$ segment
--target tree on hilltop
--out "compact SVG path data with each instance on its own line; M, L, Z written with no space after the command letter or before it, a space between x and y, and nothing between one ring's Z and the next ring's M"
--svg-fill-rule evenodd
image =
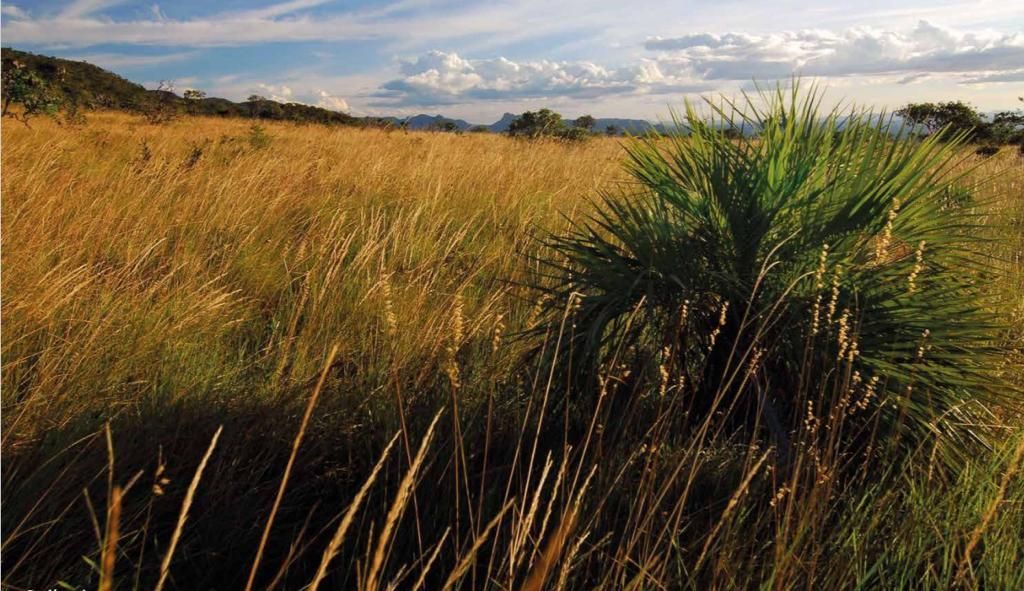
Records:
M246 102L249 103L250 115L255 118L260 114L260 108L261 104L267 101L267 98L258 94L252 94L247 97Z
M207 94L203 91L198 89L186 89L183 94L183 98L185 99L187 108L190 114L194 114L196 113L199 102L206 98Z
M592 116L588 114L579 117L575 120L574 125L576 128L583 129L589 132L592 130L596 123L596 119Z

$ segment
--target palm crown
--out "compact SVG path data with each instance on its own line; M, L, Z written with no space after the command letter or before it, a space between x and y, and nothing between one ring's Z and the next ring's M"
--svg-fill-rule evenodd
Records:
M726 411L793 430L810 407L827 413L860 411L875 432L900 433L903 444L919 442L923 434L941 432L952 455L978 436L971 415L1010 399L1011 387L998 377L1003 352L994 339L1004 322L984 289L993 269L981 250L982 224L970 210L948 198L965 192L967 168L960 163L962 138L912 140L887 117L866 112L819 114L821 94L813 90L804 95L795 86L791 92L780 90L714 106L710 122L688 104L683 118L673 115L679 134L633 140L626 148L633 191L601 198L594 213L548 243L556 251L545 286L549 325L562 326L566 309L573 319L557 364L574 376L577 392L593 391L615 367L630 366L634 392L667 381L700 413ZM740 128L757 133L736 138L724 130Z

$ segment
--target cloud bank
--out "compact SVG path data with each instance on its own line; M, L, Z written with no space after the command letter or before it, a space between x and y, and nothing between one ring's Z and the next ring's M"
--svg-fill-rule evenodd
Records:
M400 77L384 82L376 96L386 105L439 105L486 101L561 97L594 98L617 95L668 94L705 91L722 82L771 82L796 75L824 79L860 76L891 78L893 84L905 84L931 77L950 77L962 84L1002 83L1024 80L1024 33L960 32L921 21L915 27L901 32L869 28L852 28L839 31L813 30L754 35L737 32L715 33L703 32L668 38L650 38L643 44L648 54L625 66L609 67L586 61L514 61L503 58L474 59L436 50L400 63Z
M653 92L687 92L705 90L707 86L690 78L665 75L654 61L644 60L637 64L618 68L608 68L588 61L560 62L545 60L517 62L502 57L490 59L464 59L457 54L434 50L410 61L401 62L401 77L382 84L378 97L391 100L393 104L449 104L473 101L527 99L559 97L593 98L611 95Z
M797 74L822 77L843 77L859 75L896 75L904 77L914 75L1000 73L1024 69L1024 33L960 32L921 21L910 31L889 31L872 28L852 28L841 32L814 30L763 35L701 33L669 38L652 38L645 43L646 49L661 53L663 62L673 62L705 80L772 79Z
M504 39L520 36L532 37L564 29L562 21L537 12L532 4L502 3L470 5L459 10L440 10L428 15L411 10L421 3L414 0L402 0L368 9L349 10L328 0L291 0L253 9L221 11L170 19L155 3L146 14L114 19L104 11L125 2L121 0L77 0L57 11L29 11L15 4L5 3L3 30L5 44L83 47L106 44L149 46L226 47L275 43L381 41L390 41L398 44L439 42L450 39L477 36Z

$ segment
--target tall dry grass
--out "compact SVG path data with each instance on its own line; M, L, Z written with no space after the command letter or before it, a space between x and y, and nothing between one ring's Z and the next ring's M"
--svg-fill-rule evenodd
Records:
M264 123L265 141L240 120L186 119L155 127L121 114L94 114L84 128L61 128L47 121L3 127L2 223L3 584L12 588L95 584L102 550L86 507L118 490L116 565L103 554L116 588L243 587L251 571L253 588L441 588L765 588L938 587L1011 588L1022 580L1024 489L1013 475L1024 436L1019 417L994 408L992 421L1006 432L1007 447L984 454L958 474L935 473L925 456L912 465L883 466L842 484L821 476L830 466L777 465L767 442L738 440L709 422L698 439L675 435L671 383L663 403L625 417L605 402L586 409L556 404L550 377L520 363L528 343L515 336L538 321L538 301L523 286L539 248L536 229L556 230L591 207L588 198L623 181L620 144L603 138L576 145L516 141L486 134L409 133ZM1016 319L1017 334L993 336L1007 342L1007 372L1021 379L1024 309L1024 164L1006 152L983 162L978 177L1003 171L986 189L997 204L988 208L1006 308ZM572 322L568 305L562 328L543 336L543 347L558 348ZM110 461L101 431L109 420L117 457ZM134 478L153 479L152 487L114 488ZM611 393L623 379L613 371L604 382ZM214 453L204 455L215 432L222 433ZM316 411L302 416L315 391Z
M127 117L107 114L85 129L66 132L42 123L31 129L6 124L4 142L4 270L5 368L13 386L5 395L18 400L17 417L8 424L16 439L67 426L64 421L100 406L109 416L154 396L173 399L230 389L262 366L273 366L279 383L259 384L274 392L282 384L310 379L323 356L325 344L341 337L339 357L371 382L396 370L416 373L441 354L453 300L462 295L469 318L467 339L488 331L510 301L508 279L519 277L516 253L530 248L529 231L582 204L581 198L615 179L619 148L611 141L570 149L554 144L525 147L498 137L431 134L388 134L382 131L272 126L272 145L262 150L249 145L245 123L228 121L181 121L170 127L144 126ZM193 166L185 166L195 148L204 152Z

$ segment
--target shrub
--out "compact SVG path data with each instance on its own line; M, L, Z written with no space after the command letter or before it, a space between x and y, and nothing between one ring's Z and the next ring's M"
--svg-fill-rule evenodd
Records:
M904 118L907 122L928 134L942 132L951 136L959 134L966 134L973 137L985 128L985 122L981 114L972 106L961 101L950 101L939 103L911 103L896 111L896 114Z
M458 126L454 121L442 119L438 119L431 123L427 128L431 131L450 133L456 133L461 131Z
M990 117L981 113L971 105L958 101L937 103L911 103L896 111L896 114L902 117L919 131L925 134L936 134L954 136L958 134L966 134L973 141L993 145L1018 144L1024 141L1024 112L1019 110L997 112ZM979 155L992 155L981 151L991 150L987 144L979 150Z
M10 65L6 64L2 76L3 98L3 116L12 116L28 125L28 121L31 117L42 114L52 116L56 115L60 106L60 100L53 88L41 77L17 61L11 61ZM12 103L18 103L23 107L20 115L9 109Z
M574 127L584 130L588 132L592 131L596 123L596 119L590 115L583 115L574 120Z
M573 127L567 126L559 113L544 108L534 112L526 112L512 122L508 130L510 136L530 139L551 138L574 142L584 141L590 137L590 127L587 127L588 123L593 121L592 117L586 116L579 118Z
M819 115L820 96L814 91L802 96L795 88L789 96L779 90L741 104L712 105L715 115L707 122L688 104L684 120L688 134L634 140L627 148L635 193L603 196L590 218L572 224L567 234L551 237L546 277L536 282L546 302L543 330L560 333L556 369L585 401L616 375L635 394L677 387L695 418L726 414L741 428L767 428L784 451L793 430L804 429L813 413L848 413L859 417L844 435L864 449L887 444L909 450L933 432L946 435L940 453L951 462L980 436L975 403L1006 401L1010 388L999 374L1004 352L994 343L1004 322L983 290L991 271L977 251L981 224L962 209L944 206L962 174L952 171L967 134L922 140L897 140L891 122L866 113ZM757 140L728 133L738 124L761 130Z
M177 119L179 114L177 97L173 91L173 84L169 81L161 81L156 89L152 91L142 100L137 109L148 123L158 125L168 123Z
M190 114L195 115L198 111L200 105L207 96L206 92L198 89L186 89L184 92L182 97L185 102L186 108Z
M206 145L202 143L190 142L189 151L182 165L182 169L189 170L195 167L202 158Z
M252 148L261 149L268 147L272 141L272 137L268 134L262 126L258 124L252 124L246 137L246 138Z
M579 127L573 127L569 128L565 128L558 133L556 137L571 142L578 142L588 140L591 134L587 129Z
M560 114L545 108L534 112L529 111L525 112L511 123L508 130L510 136L534 139L546 136L556 135L563 131L565 126Z
M85 115L79 107L77 103L69 102L66 105L63 117L63 124L70 126L77 127L83 126L87 124L87 119Z

